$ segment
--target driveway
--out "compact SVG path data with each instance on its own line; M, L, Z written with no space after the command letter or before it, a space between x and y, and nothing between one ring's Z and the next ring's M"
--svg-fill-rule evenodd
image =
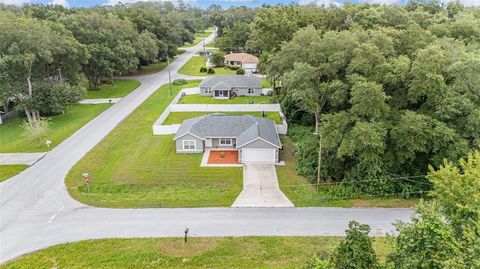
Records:
M57 244L82 240L100 238L147 237L158 236L183 236L184 227L189 227L193 236L299 235L343 235L349 220L354 219L370 225L381 235L394 230L392 222L396 220L408 221L412 213L411 209L374 209L314 208L200 208L154 209L111 209L91 207L74 200L67 192L64 180L68 172L77 162L162 85L168 83L168 73L166 69L158 73L128 78L140 81L140 86L87 124L51 151L34 165L13 178L0 183L0 263L4 262L29 252ZM188 49L171 64L172 79L178 78L177 71L197 51L201 49L200 44Z
M279 186L274 164L264 163L245 163L243 169L243 189L242 191L233 204L232 207L293 207L293 204L280 189Z
M46 155L46 152L39 152L35 153L8 153L0 154L0 165L32 165L34 164Z

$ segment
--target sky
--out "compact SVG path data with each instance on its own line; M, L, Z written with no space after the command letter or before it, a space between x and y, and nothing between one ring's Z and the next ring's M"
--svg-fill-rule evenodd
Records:
M212 4L216 4L226 8L233 6L239 6L243 5L253 7L261 6L263 4L270 4L272 5L281 3L284 4L294 3L305 4L313 3L322 4L339 3L350 2L354 3L363 2L386 4L403 4L408 0L183 0L193 6L205 8ZM68 7L89 7L97 5L114 4L121 2L124 3L129 3L139 1L137 0L0 0L0 3L19 5L31 3L54 4L59 4ZM460 0L465 6L480 6L480 0ZM455 1L453 0L440 0L444 2ZM149 0L151 1L157 1L159 0ZM150 1L148 0L142 0L145 1Z

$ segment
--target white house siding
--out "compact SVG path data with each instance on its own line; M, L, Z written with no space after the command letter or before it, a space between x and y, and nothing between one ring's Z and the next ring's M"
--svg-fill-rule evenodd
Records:
M205 96L212 96L212 95L211 91L210 93L207 93L207 89L208 90L212 89L209 87L201 87L200 90L200 95Z
M253 93L248 93L248 89L250 88L232 88L233 92L235 92L237 96L260 96L262 92L262 88L253 88Z
M187 134L184 136L179 138L175 141L176 145L176 152L179 153L200 153L204 151L204 145L202 140L196 137L189 134ZM187 151L183 150L183 141L185 140L195 140L196 142L196 150L189 150Z

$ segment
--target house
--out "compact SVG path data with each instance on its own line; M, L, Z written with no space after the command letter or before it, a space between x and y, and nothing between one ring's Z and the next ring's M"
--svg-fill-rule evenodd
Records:
M247 53L231 53L224 56L224 62L226 66L232 66L241 68L250 73L256 73L257 69L257 65L259 61L258 57L255 56Z
M253 75L221 75L205 78L200 85L200 95L207 96L211 96L215 98L222 99L227 99L231 97L238 96L260 96L262 92L261 80L257 77Z
M238 151L238 163L253 162L260 162L277 163L279 160L279 150L283 148L273 120L253 116L245 115L210 114L186 120L185 120L178 129L173 139L176 144L176 153L200 153L211 150L231 150Z

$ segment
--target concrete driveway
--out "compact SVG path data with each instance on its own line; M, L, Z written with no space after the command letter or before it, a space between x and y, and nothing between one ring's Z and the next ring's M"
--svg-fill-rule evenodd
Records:
M244 164L243 171L243 189L242 191L233 204L232 207L293 207L293 204L280 189L279 186L274 164L264 163L250 163Z

